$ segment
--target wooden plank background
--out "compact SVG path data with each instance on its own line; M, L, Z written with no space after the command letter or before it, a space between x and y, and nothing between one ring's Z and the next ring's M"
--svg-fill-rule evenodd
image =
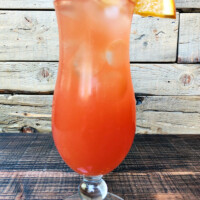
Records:
M58 61L58 54L59 50L57 25L56 20L55 11L49 11L0 11L0 39L0 53L1 51L0 61L4 60L15 61L23 60L30 61ZM130 58L131 62L146 62L150 61L161 62L176 62L176 56L178 25L179 14L177 12L177 19L167 19L151 18L147 19L136 15L133 18L131 33ZM138 49L142 50L142 54Z
M184 95L189 96L200 95L200 66L195 64L175 64L177 63L163 64L156 63L154 64L150 63L142 64L136 63L138 64L131 64L131 71L132 79L136 93L144 95L172 95ZM52 94L55 86L56 76L57 76L58 62L0 62L0 91L8 93L16 92L21 93L35 93Z
M181 63L196 63L200 62L200 17L200 13L181 13L180 16L180 24L179 43L179 47L178 62Z
M6 9L17 9L15 8L24 9L53 9L53 0L25 0L27 1L21 0L0 0L0 7ZM200 8L200 1L198 0L175 0L177 8Z
M199 133L200 127L200 27L200 13L196 10L200 9L200 0L176 0L177 10L177 16L176 21L172 19L146 18L134 15L131 30L130 51L131 73L137 99L137 133L149 134L154 133L166 134ZM36 131L44 133L51 133L51 105L53 92L57 73L58 59L58 34L55 13L53 7L53 0L0 0L0 132L11 132ZM191 13L194 9L195 13Z
M186 134L190 133L195 134L199 133L200 127L200 123L194 123L194 120L200 121L200 96L191 96L187 97L181 96L174 96L173 98L169 96L140 96L136 99L138 100L137 113L137 133L162 133L160 134L175 133ZM52 95L0 95L0 107L1 111L0 124L0 132L13 132L20 131L22 127L27 126L34 127L37 131L47 133L51 132L51 113Z

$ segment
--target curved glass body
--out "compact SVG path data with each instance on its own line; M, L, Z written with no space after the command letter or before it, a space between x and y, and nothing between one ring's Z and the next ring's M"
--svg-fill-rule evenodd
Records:
M56 0L54 3L56 11L59 31L60 49L59 67L53 102L52 127L54 140L57 148L62 158L72 169L80 174L90 176L103 175L111 171L119 165L128 153L134 139L136 118L135 101L130 72L129 55L129 42L133 5L127 0L119 0L111 1L111 4L105 4L103 0Z

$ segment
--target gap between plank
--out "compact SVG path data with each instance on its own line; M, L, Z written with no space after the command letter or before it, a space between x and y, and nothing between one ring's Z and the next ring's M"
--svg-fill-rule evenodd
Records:
M176 63L178 63L179 49L179 42L180 28L180 15L181 15L179 12L178 19L178 27L177 40L177 45L176 49L177 47L176 52Z
M55 9L53 8L0 8L0 11L55 11ZM183 13L200 13L200 8L178 8L177 7L176 12Z
M32 8L33 9L27 8L0 8L0 11L55 11L55 9L53 8L34 8L36 9Z
M14 62L18 62L20 63L25 62L29 63L30 62L43 62L50 63L48 62L57 63L60 61L58 60L0 60L0 63L11 62L11 63ZM179 63L173 62L160 62L158 61L159 62L154 61L150 62L152 61L144 62L140 61L134 62L130 61L130 64L179 64ZM181 64L185 64L184 63L181 63ZM189 63L185 63L186 64L187 64Z
M4 91L0 90L0 95L9 95L13 96L18 95L24 96L23 95L27 96L31 96L38 95L38 96L42 95L51 96L49 95L54 95L54 91L44 92L34 92L26 91L28 92L24 91L10 91L6 90ZM156 95L152 94L140 93L135 93L135 98L142 97L200 97L200 95Z

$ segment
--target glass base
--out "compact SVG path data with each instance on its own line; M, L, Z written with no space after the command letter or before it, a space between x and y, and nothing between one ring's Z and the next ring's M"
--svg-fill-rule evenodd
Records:
M97 198L93 199L89 198L83 198L81 199L79 193L73 195L69 197L68 197L65 199L64 200L103 200L101 198ZM103 199L105 200L124 200L122 198L118 196L111 193L108 193L106 197L106 198Z
M102 178L104 176L100 175L98 176L84 176L82 181L79 186L78 193L73 195L72 196L65 199L66 200L123 200L123 199L113 194L109 193L108 192L108 188L105 182Z

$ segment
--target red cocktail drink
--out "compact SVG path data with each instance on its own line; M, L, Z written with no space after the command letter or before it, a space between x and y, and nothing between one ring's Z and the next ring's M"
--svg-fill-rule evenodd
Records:
M107 192L107 184L102 180L102 175L106 174L118 166L128 153L134 138L136 123L136 114L135 101L131 78L129 59L129 45L130 29L133 11L138 14L145 16L149 15L154 16L174 18L176 14L174 0L55 0L54 3L56 11L59 31L60 47L60 54L58 75L54 94L52 120L53 137L57 148L64 161L75 171L85 176L79 187L79 193L66 199L71 199L75 200L80 199L89 200L93 199L98 200L106 199L113 200L121 198Z
M135 101L130 73L129 54L129 45L130 29L132 16L131 12L133 4L126 0L120 0L112 5L108 5L102 1L94 0L57 0L55 3L59 29L60 43L60 62L53 103L53 118L52 123L54 140L57 148L64 161L75 171L88 176L103 175L111 171L118 166L128 153L134 138L135 130Z
M55 0L54 3L56 11L59 31L60 49L59 67L53 102L52 124L53 136L56 146L62 158L72 169L80 174L84 175L84 180L80 185L78 194L66 199L94 199L98 200L105 199L122 199L114 195L107 193L107 187L105 182L101 179L103 175L108 173L118 166L126 156L132 144L135 135L136 121L135 99L132 85L129 58L129 44L130 32L134 3L128 0Z

